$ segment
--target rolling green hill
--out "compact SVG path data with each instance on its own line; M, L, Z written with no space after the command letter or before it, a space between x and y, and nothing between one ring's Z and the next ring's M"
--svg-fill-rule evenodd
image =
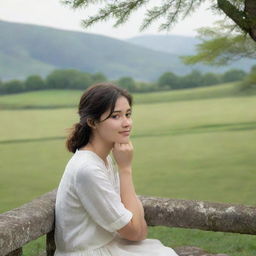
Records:
M0 30L1 34L0 47L0 79L4 80L13 79L22 79L27 77L28 75L37 74L45 76L55 69L75 69L91 73L102 72L111 79L115 79L124 76L130 76L138 80L151 81L157 79L163 72L170 71L182 75L187 73L196 68L202 71L223 72L233 67L248 70L252 63L247 61L229 66L219 68L215 67L209 67L201 65L189 66L184 65L179 58L186 50L191 51L195 43L195 38L185 38L177 36L165 42L164 46L165 52L161 52L162 43L156 41L158 37L153 38L149 37L143 38L141 45L134 44L134 40L126 41L119 40L109 37L93 34L55 29L41 26L7 22L0 20ZM152 44L161 48L153 48ZM167 52L171 47L172 51Z
M138 46L119 40L104 36L86 33L62 30L39 26L14 23L0 21L1 40L0 41L0 78L5 79L25 77L30 74L35 74L46 75L50 70L71 68L92 73L99 72L103 72L110 78L117 78L121 76L131 76L138 79L145 80L151 80L156 78L163 72L170 70L180 73L191 69L182 65L176 55L161 53Z
M151 49L152 49L163 52L167 52L175 54L183 55L187 55L191 54L195 51L196 47L195 48L196 44L201 43L199 42L201 41L194 37L190 36L167 35L166 35L141 35L143 36L138 36L127 39L126 41L144 47Z
M145 47L149 49L167 53L176 54L180 56L187 55L193 55L196 49L196 45L202 41L194 37L190 36L166 35L141 35L143 36L138 36L131 38L126 41L142 47ZM254 59L243 58L237 61L233 62L226 66L220 67L211 67L200 64L193 65L193 67L201 71L210 72L222 72L227 69L242 69L248 71L252 65L256 63Z

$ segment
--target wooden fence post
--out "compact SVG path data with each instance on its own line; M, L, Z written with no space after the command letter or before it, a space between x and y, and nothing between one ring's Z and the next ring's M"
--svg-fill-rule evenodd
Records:
M52 231L48 233L47 232L46 239L46 255L49 256L54 256L54 253L56 249L54 238L54 230Z
M15 251L13 251L6 255L7 256L22 256L22 248L20 248L16 249Z

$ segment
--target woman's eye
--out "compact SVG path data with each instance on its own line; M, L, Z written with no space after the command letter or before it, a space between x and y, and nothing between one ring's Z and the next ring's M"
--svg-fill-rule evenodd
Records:
M113 119L117 119L118 117L118 115L113 115L111 116Z
M131 115L131 113L127 113L126 116L126 117L130 117Z

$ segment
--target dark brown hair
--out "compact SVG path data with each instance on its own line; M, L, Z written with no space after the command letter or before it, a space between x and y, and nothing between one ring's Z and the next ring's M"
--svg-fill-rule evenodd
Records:
M130 106L132 106L132 96L125 90L111 83L100 83L93 85L86 90L81 97L78 109L78 113L80 117L80 121L74 124L68 137L66 142L66 146L69 151L75 153L76 150L86 145L89 141L91 133L91 128L88 124L88 120L91 120L93 122L99 122L102 114L109 110L110 110L110 114L108 116L105 120L110 117L114 110L115 105L117 100L120 96L124 96L128 101Z

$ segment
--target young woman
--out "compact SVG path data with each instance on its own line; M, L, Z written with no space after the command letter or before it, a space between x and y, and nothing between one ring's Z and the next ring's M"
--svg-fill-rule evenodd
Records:
M112 84L102 84L94 85L87 89L80 99L79 110L80 121L75 124L66 144L69 151L74 153L67 165L59 186L57 194L55 214L56 218L55 225L55 235L56 249L55 256L178 256L172 249L163 245L158 239L147 239L147 225L144 218L144 212L142 204L136 195L132 179L132 165L133 147L129 138L132 127L132 99L128 92ZM115 165L110 156L111 151L115 160Z

